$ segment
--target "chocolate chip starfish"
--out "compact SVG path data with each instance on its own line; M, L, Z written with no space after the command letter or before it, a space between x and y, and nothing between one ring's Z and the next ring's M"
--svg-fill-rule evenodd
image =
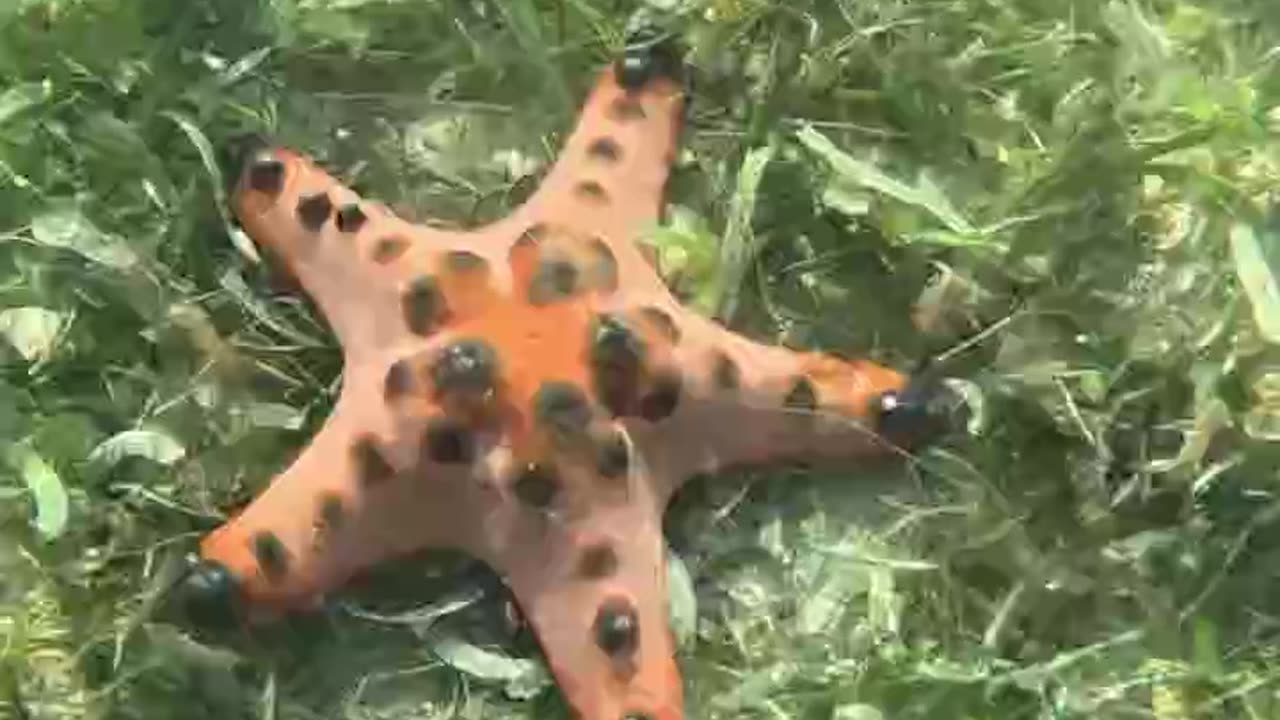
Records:
M600 75L560 156L534 196L504 219L468 233L408 224L381 205L361 198L306 158L284 148L261 148L245 162L231 199L243 228L312 298L344 349L343 388L335 410L304 452L243 511L203 539L199 560L180 586L193 618L253 606L281 611L308 606L364 568L427 547L460 548L491 566L511 589L569 706L582 720L678 720L684 716L682 685L668 623L661 518L672 494L687 477L751 463L860 457L937 436L936 387L872 363L758 344L680 306L634 238L657 220L683 114L684 92L674 55L659 45L638 43Z

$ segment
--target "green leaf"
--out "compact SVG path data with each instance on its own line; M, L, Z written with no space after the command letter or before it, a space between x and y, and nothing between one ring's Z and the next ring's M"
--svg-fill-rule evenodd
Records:
M830 183L822 192L822 202L828 207L850 218L860 218L870 214L872 207L872 195L864 189L852 187L844 183Z
M480 588L469 586L459 588L434 601L408 611L392 614L381 614L350 606L345 607L347 612L356 617L379 623L408 626L420 638L431 638L431 628L439 621L472 606L483 598L484 593Z
M177 112L168 111L161 114L176 124L183 132L196 149L202 164L209 178L210 187L215 197L216 203L224 228L236 249L245 257L254 262L260 262L260 257L251 240L234 226L227 214L227 202L224 189L224 178L217 160L217 156L212 144L206 135L192 120Z
M522 658L515 658L485 649L450 635L437 635L432 633L429 640L432 652L452 668L468 675L485 680L503 682L510 696L520 698L530 697L551 681L543 665L538 661Z
M132 167L142 166L153 157L144 139L133 125L120 119L109 112L94 112L85 118L80 136L85 147L104 157L107 161Z
M266 61L275 48L268 46L249 52L223 70L218 73L218 82L222 85L233 85L252 73Z
M219 284L249 313L257 319L277 332L304 347L323 347L324 341L309 335L277 317L266 303L256 297L243 277L235 267L227 269L219 278Z
M71 251L99 264L118 270L128 270L138 263L138 256L120 238L100 231L71 201L55 201L50 209L33 220L31 226L31 235L35 242L42 245Z
M184 115L170 111L161 114L176 124L183 132L194 146L209 177L211 185L220 205L225 202L223 176L212 144L203 131L192 121Z
M62 480L55 470L45 462L43 458L28 446L23 445L15 447L11 457L11 461L22 477L33 499L36 509L35 526L40 535L46 540L57 539L64 531L69 517L69 499Z
M719 300L720 313L722 317L731 317L736 309L738 296L749 265L760 250L760 244L752 230L751 221L754 216L758 189L766 169L776 154L778 148L772 143L764 146L753 148L748 152L739 171L721 249L722 270L719 276L715 295Z
M832 720L884 720L884 715L879 709L867 704L856 703L836 707L832 715Z
M38 307L20 307L0 311L0 335L11 345L30 363L47 359L54 349L59 334L64 325L64 316L58 312Z
M304 412L292 406L280 403L255 402L249 405L246 412L250 422L254 427L293 430L297 430L302 427L304 419Z
M921 176L915 187L890 176L874 165L857 159L841 150L825 136L810 126L806 126L797 132L797 138L805 147L828 163L836 175L835 183L864 188L889 196L899 201L925 210L947 226L952 232L964 236L976 235L978 231L951 203L938 186L925 175ZM850 192L846 189L842 193L846 195Z
M536 64L546 77L551 89L565 108L574 107L574 102L559 70L559 66L549 52L550 46L542 35L537 4L528 0L510 0L496 5L507 18L507 27L514 36L529 63Z
M1192 625L1193 633L1193 659L1198 670L1211 675L1222 675L1225 671L1221 649L1221 640L1218 626L1210 619L1201 616L1195 618Z
M25 83L10 87L0 94L0 126L16 116L42 102L47 94L44 86L38 83Z
M127 457L143 457L165 466L172 465L185 456L185 448L176 440L163 432L147 430L132 430L119 433L100 443L89 455L88 459L90 463L106 468L114 466Z
M518 676L506 682L503 692L509 698L515 700L528 700L534 698L552 683L552 678L547 672L544 665L536 662Z
M1231 249L1237 275L1251 302L1254 320L1263 338L1270 343L1280 343L1280 284L1277 280L1277 271L1280 267L1280 240L1274 232L1259 229L1244 222L1238 222L1233 225L1230 235Z
M670 206L666 222L647 233L641 241L650 244L658 253L661 270L666 278L692 295L689 303L705 313L715 310L718 288L716 283L720 265L720 241L704 217L686 207L677 204Z
M686 646L695 634L697 621L697 600L692 579L682 558L668 547L667 552L667 575L669 612L672 628L679 646Z
M965 430L968 434L975 436L981 435L987 423L987 415L986 398L982 388L979 384L970 380L951 378L942 382L954 393L966 407L968 418L966 423Z
M432 651L453 668L472 676L488 680L512 680L526 673L534 662L528 659L516 658L486 650L452 636L439 636L432 644Z
M730 690L714 697L712 701L713 706L726 713L732 713L729 717L747 717L756 716L752 711L770 707L772 701L779 693L779 687L785 684L798 670L796 664L791 662L783 663L779 662L771 666L758 669L754 668L743 674Z
M81 146L92 162L110 166L130 183L140 183L147 187L150 198L156 203L167 209L175 203L177 194L159 159L153 152L135 125L121 120L110 112L96 112L85 118L78 134Z
M1150 18L1131 0L1124 2L1113 0L1103 9L1102 18L1107 27L1130 54L1147 66L1158 66L1169 58L1172 47L1160 26Z
M796 623L798 633L809 635L829 631L831 626L846 609L850 596L865 589L867 585L865 574L847 564L829 560L823 563L816 583L808 588L798 600Z

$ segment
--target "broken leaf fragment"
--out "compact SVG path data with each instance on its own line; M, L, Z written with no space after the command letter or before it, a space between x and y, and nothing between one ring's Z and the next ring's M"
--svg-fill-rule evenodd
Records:
M833 183L851 185L893 198L900 202L926 211L956 234L964 236L976 235L978 231L954 206L938 185L925 174L921 174L916 184L912 185L893 177L873 164L856 158L837 147L830 139L810 126L806 126L797 133L797 139L810 151L826 162L833 172Z
M1254 403L1243 417L1242 424L1244 432L1252 439L1269 442L1280 441L1280 371L1263 373L1252 386Z
M1269 343L1280 343L1280 283L1277 279L1277 269L1280 265L1280 235L1243 222L1237 222L1232 228L1230 235L1230 245L1237 275L1252 305L1253 318L1262 337Z
M31 496L35 510L34 525L41 537L47 541L57 539L66 528L69 514L69 498L61 477L40 455L27 445L14 446L10 456L10 463L21 476Z
M161 465L170 466L185 456L185 450L182 444L166 433L152 430L131 430L117 433L100 444L89 454L88 462L108 468L113 467L125 458L132 457L146 458Z
M1180 469L1192 468L1204 459L1216 434L1231 425L1232 417L1229 406L1215 391L1216 384L1220 377L1220 369L1208 363L1202 363L1191 369L1196 388L1195 416L1183 434L1183 442L1179 451L1174 457L1155 460L1147 465L1147 471L1157 473L1167 473Z
M36 362L48 359L55 347L59 334L64 326L64 316L58 312L38 307L18 307L0 311L0 334L27 362Z

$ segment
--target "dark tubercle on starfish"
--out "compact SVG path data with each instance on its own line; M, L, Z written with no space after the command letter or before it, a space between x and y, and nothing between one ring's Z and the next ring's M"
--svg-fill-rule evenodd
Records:
M739 387L741 373L735 361L724 352L719 351L714 354L712 374L714 386L725 391L733 391Z
M328 195L322 192L300 199L297 208L298 219L304 228L313 232L322 229L329 218L333 208Z
M593 238L590 243L589 250L591 254L589 269L591 283L593 287L607 294L616 292L619 282L617 262L607 243L599 238Z
M470 398L479 402L495 391L499 372L497 354L485 340L477 338L467 338L449 343L440 349L430 370L430 376L435 392L435 400L443 404L449 399Z
M369 436L364 436L357 440L352 449L355 464L358 469L359 482L365 486L375 485L390 480L394 475L394 469L383 456L375 439Z
M540 426L561 442L571 442L576 439L585 438L592 418L592 411L587 396L580 387L571 383L552 380L547 380L540 385L533 400L533 413Z
M622 477L630 467L630 450L624 435L621 431L615 430L597 440L596 453L596 470L603 479L612 479Z
M639 415L650 421L655 422L665 419L670 416L677 410L683 386L683 379L677 370L667 370L657 373L654 377L650 387L640 400Z
M282 188L285 170L284 164L273 155L265 154L252 159L246 173L245 182L248 187L256 192L271 196L280 192Z
M786 407L799 411L813 412L817 406L817 394L812 382L806 377L801 376L795 379L784 400Z
M579 273L578 269L571 260L560 258L544 258L538 265L531 283L528 295L528 302L538 305L571 298L577 286Z
M336 224L339 231L343 233L357 233L364 224L366 217L363 211L358 203L350 203L339 209L336 218Z
M408 394L414 386L413 367L407 359L398 359L389 366L384 383L384 395L388 401L394 401Z
M616 659L625 659L636 651L639 628L639 621L630 602L622 598L611 598L602 604L597 613L595 625L597 645L610 657Z
M607 163L612 163L617 161L621 158L622 150L618 143L610 137L601 137L592 142L588 149L588 153L594 158Z
M439 320L444 311L444 302L434 277L424 275L412 281L405 290L402 309L405 325L411 333L424 336L432 333L437 329Z
M457 547L487 562L507 582L571 708L581 720L683 719L683 689L667 619L662 512L685 479L747 463L889 455L888 439L928 440L914 431L934 418L931 390L886 367L753 342L678 304L636 240L659 216L685 104L676 58L666 46L642 37L629 45L622 60L602 71L557 162L532 197L503 220L467 233L407 223L378 203L363 200L306 157L282 147L259 148L247 159L230 200L247 235L299 280L345 351L342 392L330 418L303 452L251 504L202 540L201 559L183 586L194 614L213 617L218 603L283 611L310 606L366 567L428 547Z
M261 531L252 537L252 549L260 569L270 583L278 580L288 573L289 568L288 551L278 538L271 531Z
M422 444L426 461L442 464L452 464L469 463L472 459L472 445L473 437L469 429L457 420L441 416L427 422Z
M371 256L374 261L379 264L388 264L394 262L405 252L408 247L408 241L403 238L392 236L379 239L375 244Z
M321 532L337 530L341 528L345 510L343 501L341 497L332 493L321 494L317 522L317 530Z

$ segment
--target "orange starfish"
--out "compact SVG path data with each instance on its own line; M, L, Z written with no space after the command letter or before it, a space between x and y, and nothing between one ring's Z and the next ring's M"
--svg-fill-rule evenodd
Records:
M429 546L462 549L490 565L511 589L567 702L583 720L682 719L682 685L668 624L661 520L665 506L684 478L729 467L791 459L849 458L932 437L940 430L936 387L872 363L758 344L680 306L633 238L657 220L683 114L684 93L677 60L665 46L636 41L620 61L602 72L560 157L534 196L504 219L471 232L452 232L406 223L383 206L363 199L307 159L287 149L260 149L248 159L233 193L234 211L248 234L287 270L316 303L344 350L343 388L333 413L302 455L237 516L207 536L181 588L193 617L253 606L283 610L310 605L364 567Z

